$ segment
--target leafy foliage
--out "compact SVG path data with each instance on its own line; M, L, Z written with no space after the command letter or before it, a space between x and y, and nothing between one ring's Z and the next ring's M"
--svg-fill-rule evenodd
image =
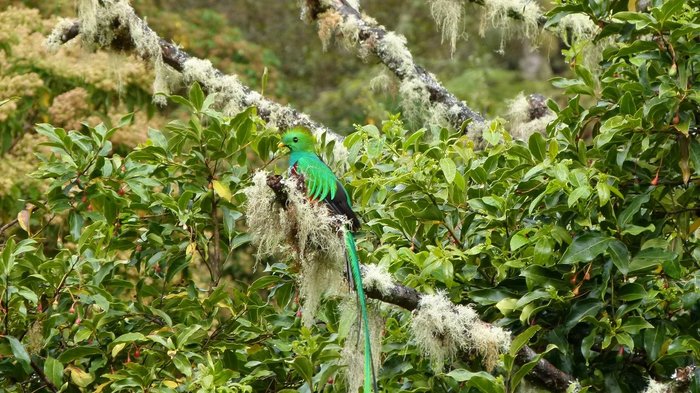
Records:
M480 358L467 354L436 371L412 340L409 312L381 306L385 323L379 384L388 391L446 391L515 392L537 360L517 367L514 356L526 343L592 391L640 392L649 378L664 381L700 356L699 315L700 219L698 215L700 156L697 128L698 8L696 2L655 1L644 12L632 12L619 2L570 1L557 5L547 15L552 26L570 13L584 13L604 28L596 39L606 44L598 68L585 65L583 47L592 42L575 42L567 54L575 75L553 81L571 96L565 107L549 102L557 117L544 135L534 133L527 142L513 140L500 120L483 129L487 148L477 152L465 135L436 127L410 131L396 115L379 126L359 126L344 142L350 153L344 179L365 225L358 242L363 262L383 265L402 283L428 293L443 291L455 303L473 303L483 319L513 331L517 335L493 374L483 371ZM256 271L243 220L244 192L254 171L271 161L279 136L259 120L253 107L230 119L210 109L211 100L194 84L187 97L170 97L190 114L160 129L148 129L148 141L121 155L112 143L120 128L101 125L70 131L46 124L36 126L50 152L35 175L49 182L43 196L26 199L37 209L54 214L48 222L26 207L19 218L22 231L3 233L0 260L1 305L0 384L4 390L125 391L173 392L344 391L346 386L339 357L347 327L333 298L324 301L312 328L301 326L295 295L295 261L282 258L265 258ZM689 391L700 392L700 377L697 370ZM124 126L133 121L127 115L117 125ZM330 157L334 147L329 143L323 153ZM342 163L332 163L340 174Z

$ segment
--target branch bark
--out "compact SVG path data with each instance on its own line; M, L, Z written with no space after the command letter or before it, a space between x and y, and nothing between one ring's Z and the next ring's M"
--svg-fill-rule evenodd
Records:
M369 298L395 305L410 311L418 309L423 294L412 288L395 282L391 288L385 288L383 291L371 286L365 286L365 294ZM547 388L557 392L562 392L566 391L570 384L576 381L574 377L560 370L545 359L540 359L531 372L533 377L539 382ZM267 184L274 192L276 197L276 201L286 207L287 194L283 184L279 175L270 175L267 180ZM516 361L519 365L523 365L535 359L538 355L532 348L526 345L517 354ZM363 270L365 270L364 266L360 265Z

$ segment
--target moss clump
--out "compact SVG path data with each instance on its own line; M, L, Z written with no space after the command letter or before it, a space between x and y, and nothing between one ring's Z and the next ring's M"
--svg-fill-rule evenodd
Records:
M426 295L421 298L418 309L414 313L411 325L411 330L418 346L431 360L434 370L441 370L445 361L454 357L459 350L477 352L482 356L485 368L491 370L495 366L499 354L508 348L510 344L510 336L508 332L500 328L482 322L476 313L471 307L462 305L453 305L442 292L434 295Z

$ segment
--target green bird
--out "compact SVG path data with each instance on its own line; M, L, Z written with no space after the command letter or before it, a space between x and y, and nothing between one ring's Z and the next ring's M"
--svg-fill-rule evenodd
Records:
M358 255L353 232L360 228L359 219L353 211L349 196L342 184L332 171L315 152L315 138L308 129L301 127L293 127L283 134L279 147L290 149L289 170L291 174L297 176L301 175L305 184L308 198L314 201L322 201L333 214L346 217L349 223L343 235L346 248L346 266L348 278L350 285L354 285L360 306L364 338L364 393L370 393L373 387L377 391L376 377L372 365L372 359L366 301L363 288Z

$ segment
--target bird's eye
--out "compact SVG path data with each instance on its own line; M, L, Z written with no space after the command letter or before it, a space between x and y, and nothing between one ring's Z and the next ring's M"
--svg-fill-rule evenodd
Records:
M293 140L294 143L297 143L299 139L297 138L299 137L294 137Z

